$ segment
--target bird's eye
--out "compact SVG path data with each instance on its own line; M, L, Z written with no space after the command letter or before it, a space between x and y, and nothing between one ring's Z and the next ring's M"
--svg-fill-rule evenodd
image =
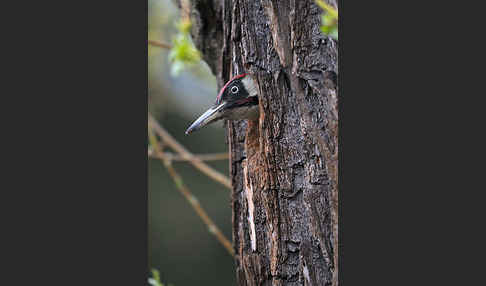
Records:
M232 94L233 93L237 93L239 89L238 88L237 86L233 86L231 89Z

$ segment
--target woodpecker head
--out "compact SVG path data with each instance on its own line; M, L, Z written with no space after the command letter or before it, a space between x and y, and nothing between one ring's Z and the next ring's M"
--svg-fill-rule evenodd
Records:
M242 74L234 77L226 83L217 96L215 104L203 114L186 130L186 134L190 133L218 120L225 119L237 120L242 119L257 119L259 114L258 97L258 89L250 74Z

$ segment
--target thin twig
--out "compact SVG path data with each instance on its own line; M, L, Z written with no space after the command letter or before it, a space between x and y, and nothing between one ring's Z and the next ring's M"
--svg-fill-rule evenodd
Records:
M153 117L149 112L148 119L150 124L151 123L155 131L160 137L164 142L165 144L169 146L177 152L182 158L186 159L194 166L202 172L211 178L223 185L232 191L231 183L230 179L219 172L215 170L205 163L200 159L191 153L171 136Z
M230 159L228 153L209 153L207 154L194 154L194 156L202 161L217 161ZM164 155L171 161L189 161L189 159L171 152L165 152ZM157 158L152 149L148 149L148 156L152 158Z
M165 153L161 150L153 131L153 125L149 124L149 137L151 144L155 148L154 150L155 156L159 158L163 162L169 173L173 179L178 190L183 195L193 208L199 216L208 227L209 232L215 236L217 240L221 243L232 256L234 256L234 251L231 244L221 231L210 218L201 206L197 199L184 184L181 177L175 170L171 164L169 159L165 157Z
M158 41L154 40L148 40L148 44L155 46L164 48L169 49L173 48L172 47L172 45Z
M181 16L184 21L190 22L190 17L191 5L189 0L181 0Z
M321 0L316 0L316 2L321 8L329 13L333 18L337 19L338 17L338 12L335 8Z

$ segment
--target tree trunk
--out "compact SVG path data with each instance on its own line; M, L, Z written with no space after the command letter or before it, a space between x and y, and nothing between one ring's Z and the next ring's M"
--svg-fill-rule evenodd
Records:
M260 90L260 118L256 121L229 121L227 127L231 158L230 170L233 187L232 201L233 213L233 238L235 254L237 281L239 285L337 285L338 264L337 219L338 114L337 109L337 42L320 33L320 16L322 12L312 0L291 0L287 1L267 0L193 0L191 10L193 25L192 33L195 44L216 76L220 87L233 75L249 72L254 75Z

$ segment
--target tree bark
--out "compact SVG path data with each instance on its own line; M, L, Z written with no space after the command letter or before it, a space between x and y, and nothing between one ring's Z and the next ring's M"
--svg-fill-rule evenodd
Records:
M260 87L260 118L256 121L229 121L227 125L228 142L230 147L230 172L232 182L233 232L237 281L239 285L337 285L338 266L337 207L338 173L338 132L337 87L338 64L337 57L337 42L320 32L320 16L322 12L312 0L290 0L286 1L268 0L193 0L191 5L192 35L197 48L203 53L203 57L217 78L220 87L233 75L250 72ZM336 2L327 2L336 8Z

